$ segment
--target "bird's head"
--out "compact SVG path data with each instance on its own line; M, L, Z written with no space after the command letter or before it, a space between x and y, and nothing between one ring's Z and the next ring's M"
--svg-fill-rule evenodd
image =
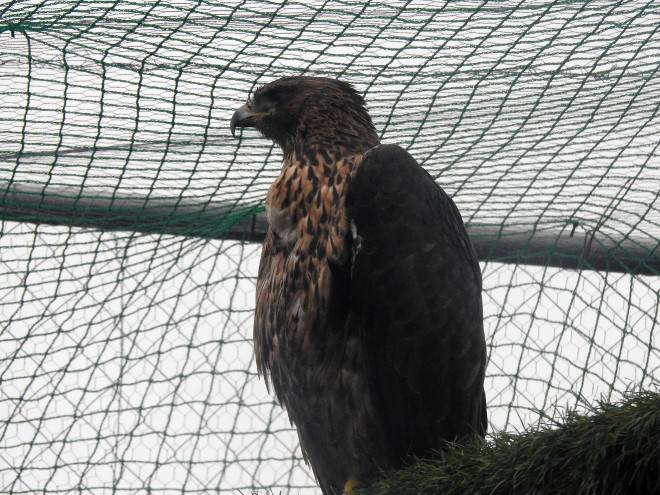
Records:
M237 127L254 127L263 135L278 144L285 152L292 151L295 146L303 143L311 146L332 147L340 147L353 152L365 152L379 142L371 119L366 109L364 100L350 84L336 79L298 76L278 79L256 90L251 98L235 112L231 120L230 127L233 137Z

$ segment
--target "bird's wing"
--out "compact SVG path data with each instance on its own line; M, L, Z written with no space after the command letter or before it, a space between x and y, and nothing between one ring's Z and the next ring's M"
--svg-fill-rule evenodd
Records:
M358 319L365 349L365 364L377 406L384 417L383 424L395 452L420 455L429 450L441 448L442 440L454 440L476 433L483 435L487 426L483 383L486 358L481 297L481 275L475 253L455 204L420 165L401 146L379 145L365 154L348 189L346 205L353 231L351 287L351 305Z

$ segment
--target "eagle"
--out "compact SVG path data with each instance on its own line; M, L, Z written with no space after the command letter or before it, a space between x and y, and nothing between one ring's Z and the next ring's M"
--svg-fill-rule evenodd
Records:
M257 278L254 343L258 372L266 377L297 430L302 452L325 495L352 494L354 488L371 484L387 471L403 467L411 458L433 456L449 442L460 442L472 436L485 436L487 421L484 382L486 355L481 294L481 274L477 258L455 203L405 149L395 144L381 144L363 98L350 84L330 77L282 77L259 88L232 116L230 129L252 127L281 147L283 155L281 173L269 188L264 205L268 222Z

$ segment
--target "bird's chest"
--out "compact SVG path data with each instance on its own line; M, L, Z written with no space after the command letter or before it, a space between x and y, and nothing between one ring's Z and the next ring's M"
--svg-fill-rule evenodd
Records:
M280 175L270 188L266 200L266 213L275 246L291 256L294 263L296 254L342 264L345 260L345 242L347 231L347 220L344 208L344 202L346 187L352 176L353 164L351 160L343 159L333 162L330 156L319 153L302 159L294 158L285 164Z
M255 340L257 357L264 372L269 370L275 383L281 376L305 375L304 371L325 360L331 348L341 346L341 336L337 334L335 314L348 310L333 300L337 283L335 267L343 267L348 261L348 224L344 210L345 185L350 179L351 168L343 162L331 169L322 159L314 163L293 161L284 167L281 174L271 187L267 197L266 208L270 229L264 245L257 285L257 309L255 325Z

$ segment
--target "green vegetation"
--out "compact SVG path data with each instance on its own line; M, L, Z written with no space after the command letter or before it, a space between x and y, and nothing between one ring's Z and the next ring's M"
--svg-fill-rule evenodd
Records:
M504 494L641 494L660 493L660 394L653 392L629 393L620 404L601 404L584 414L568 413L557 423L544 425L537 430L515 435L500 433L487 443L475 442L463 446L453 445L436 461L419 460L408 468L397 472L368 488L359 490L359 495Z

